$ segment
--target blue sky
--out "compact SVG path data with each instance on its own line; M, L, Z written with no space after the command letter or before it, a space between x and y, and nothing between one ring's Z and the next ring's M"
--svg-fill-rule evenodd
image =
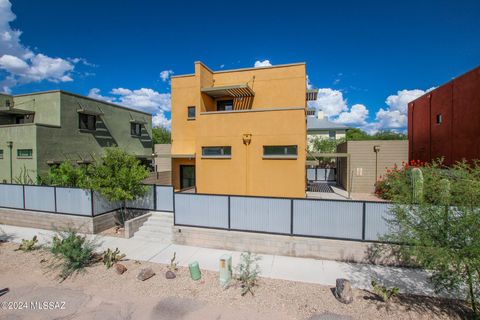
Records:
M168 125L170 102L168 77L162 79L161 71L170 71L174 74L193 73L193 61L200 60L215 70L254 66L255 62L278 64L305 61L311 86L320 89L319 100L311 105L324 109L331 120L373 131L386 128L402 130L406 127L405 107L408 101L480 64L480 1L404 1L398 2L376 1L197 1L189 3L185 1L56 1L0 0L0 90L16 94L42 90L61 89L105 99L155 113L155 124Z

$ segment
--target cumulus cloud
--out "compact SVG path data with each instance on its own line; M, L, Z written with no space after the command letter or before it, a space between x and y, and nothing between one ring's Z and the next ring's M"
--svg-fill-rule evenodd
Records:
M76 63L90 64L84 59L80 58L68 59L58 58L53 58L45 54L33 52L29 47L22 44L20 38L22 32L11 28L10 23L17 18L11 9L11 4L9 0L0 0L0 69L7 73L7 75L4 80L0 81L0 86L3 91L9 92L12 87L18 84L43 81L44 80L54 82L68 82L73 80L71 75Z
M255 69L256 68L261 67L273 66L272 65L269 60L262 60L264 61L257 60L254 64Z
M164 82L168 81L170 77L174 72L171 70L164 70L160 72L160 77L163 82Z
M344 124L349 125L365 125L367 122L367 120L369 112L365 105L361 104L356 104L351 107L349 111L345 111L340 113L336 119L334 120L335 122Z
M383 130L405 131L407 127L407 117L408 103L429 91L435 88L424 90L419 89L407 90L400 90L395 94L388 96L385 101L386 105L380 108L374 115L374 119L369 121L369 109L363 104L356 104L350 107L347 100L341 91L329 88L320 88L318 92L317 100L309 102L309 107L324 111L324 113L331 121L348 125L358 127L370 133L374 133ZM307 88L313 87L307 76Z
M161 126L170 127L170 120L166 118L166 113L171 111L171 93L161 93L149 88L142 88L134 90L123 88L115 88L110 91L110 95L106 96L102 95L99 88L92 88L89 92L88 96L97 99L118 104L138 110L150 113L153 115L152 121L154 126Z

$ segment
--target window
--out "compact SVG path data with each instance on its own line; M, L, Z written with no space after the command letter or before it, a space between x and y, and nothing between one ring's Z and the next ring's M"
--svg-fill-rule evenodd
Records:
M188 119L191 120L195 119L195 106L189 106L188 109Z
M436 122L437 124L441 124L443 120L442 115L443 114L437 114L436 117Z
M94 115L87 114L83 113L79 113L79 129L84 130L88 130L95 131L96 129L96 116Z
M141 135L142 129L142 125L139 123L131 123L131 135L134 136L140 137Z
M17 152L17 157L20 158L31 158L33 154L33 153L32 149L18 149Z
M296 159L297 157L297 147L296 145L293 145L289 146L264 146L263 149L263 157L266 158L283 158Z
M202 147L202 158L231 158L231 146L220 146L218 147Z
M0 150L0 159L3 159L4 157L4 151L2 150Z
M336 139L336 131L332 130L333 131L329 131L329 139L334 140Z
M232 111L233 109L233 100L221 100L217 101L217 111Z

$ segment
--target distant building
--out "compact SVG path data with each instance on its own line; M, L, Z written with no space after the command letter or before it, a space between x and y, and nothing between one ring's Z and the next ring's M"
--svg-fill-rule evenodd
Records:
M0 182L5 181L10 182L26 170L29 175L35 182L37 175L49 170L49 166L56 165L66 160L80 164L89 164L101 156L105 147L116 146L136 156L144 163L150 165L152 160L152 118L151 114L131 109L110 103L62 91L47 91L13 96L0 93Z
M408 104L408 112L409 159L429 162L438 158L444 158L444 164L450 165L463 159L469 160L480 159L480 66L466 73L431 91Z
M346 131L349 127L329 121L325 116L323 111L319 110L311 109L307 109L307 132L308 146L309 150L312 150L313 142L316 139L327 139L336 140L341 139L346 137Z

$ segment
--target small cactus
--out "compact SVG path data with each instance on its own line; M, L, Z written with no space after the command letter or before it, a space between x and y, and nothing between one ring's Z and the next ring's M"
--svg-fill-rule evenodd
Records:
M37 249L37 245L38 241L36 234L32 239L33 240L22 239L22 241L18 248L14 251L20 251L27 252L32 251Z
M118 248L117 248L113 251L110 249L106 249L108 250L103 253L103 262L107 269L111 268L114 264L122 260L125 256L125 254L120 254L120 252Z
M176 272L178 269L177 264L178 266L178 262L176 260L176 252L174 252L173 256L170 262L170 265L168 267L169 271L174 272Z
M414 203L419 203L423 201L423 176L422 172L420 168L413 168L411 171L411 175L412 195L412 199Z

